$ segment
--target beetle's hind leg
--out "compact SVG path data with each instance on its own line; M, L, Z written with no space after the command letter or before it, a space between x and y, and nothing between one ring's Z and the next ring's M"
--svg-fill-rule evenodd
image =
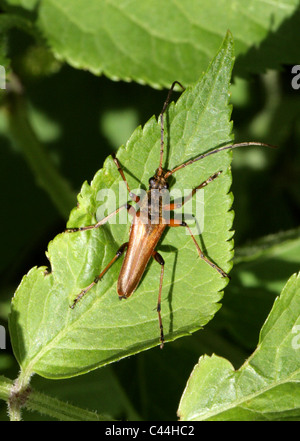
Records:
M182 226L187 228L192 239L196 247L199 257L203 260L225 278L229 278L230 280L230 276L226 273L219 267L205 256L197 242L190 228L186 222L175 219L171 219L168 225L171 227L178 227Z
M158 252L154 251L152 255L155 260L161 265L161 271L159 287L159 292L157 306L157 310L159 322L160 332L160 343L161 341L160 348L162 349L164 345L164 338L163 325L161 317L161 297L162 287L164 272L164 264L165 264L164 260L160 254Z

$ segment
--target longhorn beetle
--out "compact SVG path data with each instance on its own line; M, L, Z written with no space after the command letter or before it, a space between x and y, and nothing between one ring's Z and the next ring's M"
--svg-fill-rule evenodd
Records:
M190 228L186 222L175 219L166 219L163 213L169 212L182 207L184 203L191 199L197 191L203 188L216 179L223 171L218 171L192 190L190 194L180 203L174 202L163 204L163 192L168 189L168 178L181 169L208 156L225 150L252 145L274 147L270 145L258 142L246 142L220 147L207 152L185 162L170 170L163 170L164 138L164 116L170 100L172 92L177 83L183 89L185 88L176 80L172 85L163 106L160 116L161 129L160 156L159 165L153 177L149 178L149 189L143 199L132 193L118 159L113 155L113 160L126 186L130 197L137 205L137 210L128 203L124 204L95 224L83 227L65 229L69 233L80 232L98 228L108 222L110 218L125 208L133 218L128 242L122 244L114 257L92 283L80 292L75 298L71 306L72 310L79 301L103 276L117 259L127 250L118 279L117 290L120 299L127 299L136 289L151 257L155 259L161 267L157 309L160 332L160 348L164 347L164 335L161 314L161 299L165 262L161 255L156 251L156 247L166 227L183 227L187 229L194 243L200 258L217 271L223 277L229 277L223 270L205 256L198 244Z

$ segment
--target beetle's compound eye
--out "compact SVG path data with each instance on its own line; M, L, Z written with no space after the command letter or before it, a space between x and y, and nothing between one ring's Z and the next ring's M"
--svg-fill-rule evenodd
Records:
M150 187L153 187L155 185L156 181L154 177L152 177L149 179L149 183Z

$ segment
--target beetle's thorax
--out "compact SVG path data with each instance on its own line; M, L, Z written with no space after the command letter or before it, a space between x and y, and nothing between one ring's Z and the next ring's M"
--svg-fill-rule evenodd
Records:
M165 206L165 201L169 202L168 195L168 185L167 180L164 176L166 171L158 169L153 177L149 178L149 189L139 204L139 217L138 221L150 225L156 225L162 223L162 208L164 204Z

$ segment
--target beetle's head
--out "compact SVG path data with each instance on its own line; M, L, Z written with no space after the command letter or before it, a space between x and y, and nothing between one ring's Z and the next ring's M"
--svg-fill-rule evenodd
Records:
M166 178L165 177L166 171L159 169L158 169L155 174L154 176L149 179L149 190L156 189L161 190L170 188Z

